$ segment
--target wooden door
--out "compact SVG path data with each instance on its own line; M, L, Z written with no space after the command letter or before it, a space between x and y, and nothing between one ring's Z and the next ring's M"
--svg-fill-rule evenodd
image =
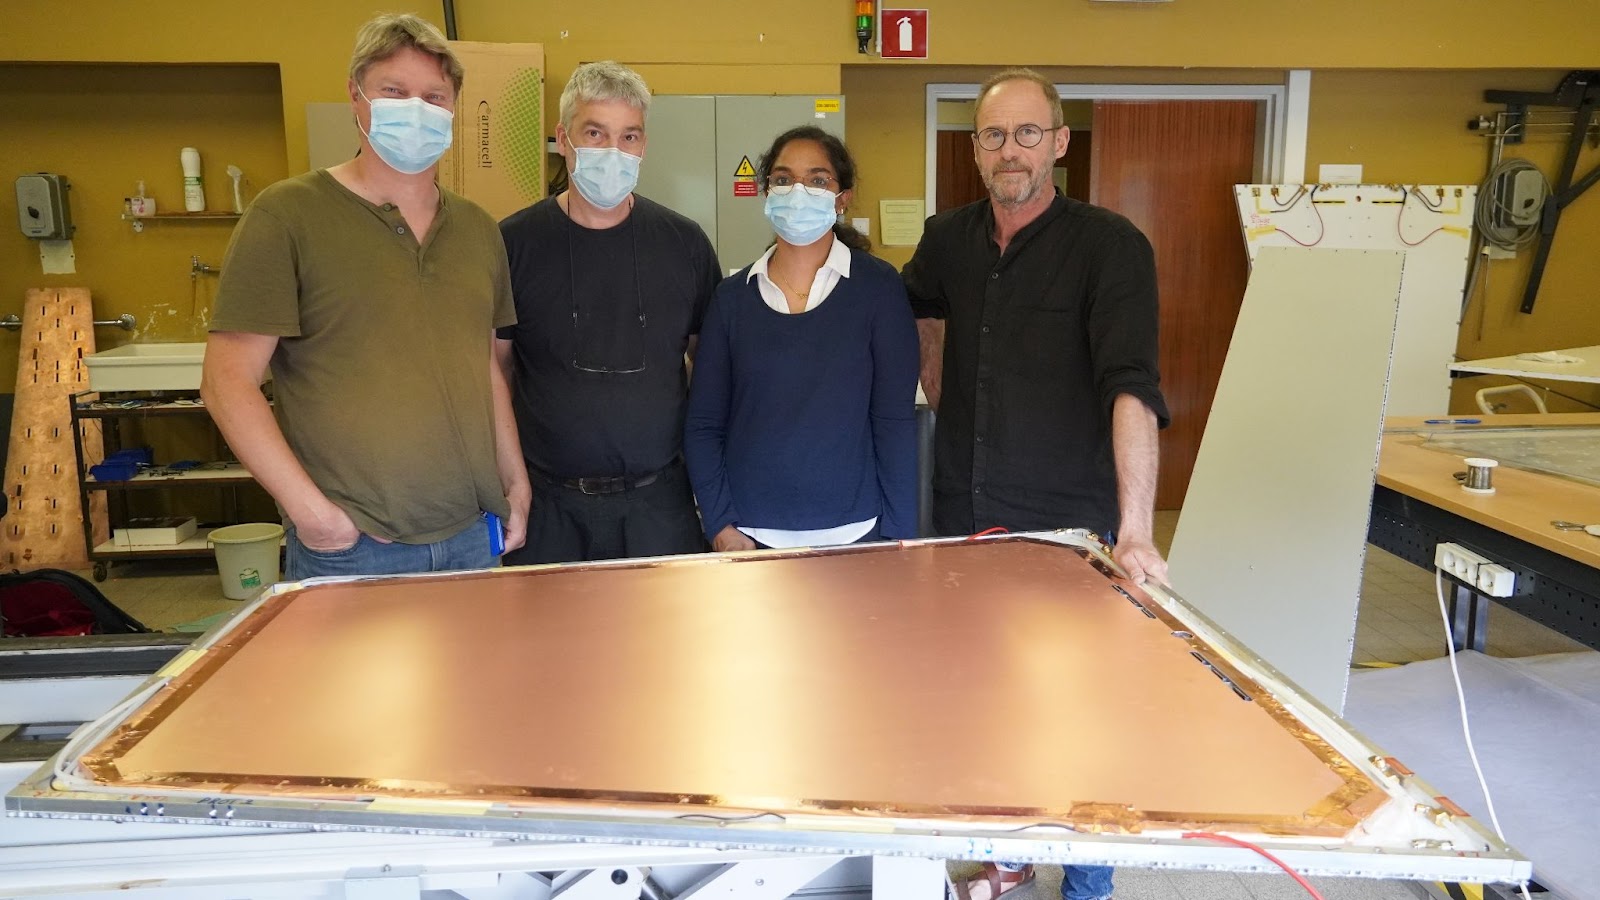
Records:
M975 161L971 130L942 130L937 133L936 209L929 213L956 208L986 197L987 193Z
M1155 251L1160 297L1160 363L1162 387L1173 421L1160 437L1161 466L1155 503L1158 509L1181 508L1247 282L1247 260L1231 186L1254 181L1257 105L1256 101L1096 101L1094 112L1090 201L1125 215L1149 237Z

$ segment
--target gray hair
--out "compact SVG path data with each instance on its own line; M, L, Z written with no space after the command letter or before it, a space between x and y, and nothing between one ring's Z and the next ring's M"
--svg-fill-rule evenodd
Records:
M647 114L651 100L650 90L641 76L631 69L617 62L608 60L583 64L577 67L562 92L559 103L560 124L569 129L579 104L603 101L620 100Z
M377 16L363 25L359 31L351 60L349 77L359 85L367 69L374 64L388 59L408 46L435 58L459 95L464 79L464 68L445 38L434 25L413 14L386 14Z
M1062 99L1055 83L1033 69L1022 67L1006 68L996 73L982 83L974 109L974 119L976 120L984 101L990 92L1001 84L1013 81L1029 81L1039 86L1045 98L1052 108L1051 128L1060 128L1063 124Z

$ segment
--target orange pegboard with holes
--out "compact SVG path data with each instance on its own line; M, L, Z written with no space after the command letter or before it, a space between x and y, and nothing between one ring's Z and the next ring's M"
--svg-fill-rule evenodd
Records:
M0 567L7 569L86 568L89 564L73 438L70 403L73 394L89 389L84 357L95 351L91 294L86 288L28 289L21 318L18 376L4 481L5 515L0 520ZM100 422L84 422L85 464L98 463L104 454ZM103 495L93 495L90 518L97 542L107 539L108 527Z

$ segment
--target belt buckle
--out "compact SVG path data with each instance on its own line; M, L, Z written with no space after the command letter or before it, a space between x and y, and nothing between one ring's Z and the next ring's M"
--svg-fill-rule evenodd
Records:
M620 477L589 477L577 479L579 492L588 495L599 495L616 493L622 491L625 487L625 479Z

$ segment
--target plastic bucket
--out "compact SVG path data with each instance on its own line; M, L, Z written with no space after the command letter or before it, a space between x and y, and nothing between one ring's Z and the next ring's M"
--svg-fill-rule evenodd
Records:
M280 551L284 530L280 524L252 523L222 527L209 532L208 541L214 548L224 596L236 600L248 599L279 580Z

